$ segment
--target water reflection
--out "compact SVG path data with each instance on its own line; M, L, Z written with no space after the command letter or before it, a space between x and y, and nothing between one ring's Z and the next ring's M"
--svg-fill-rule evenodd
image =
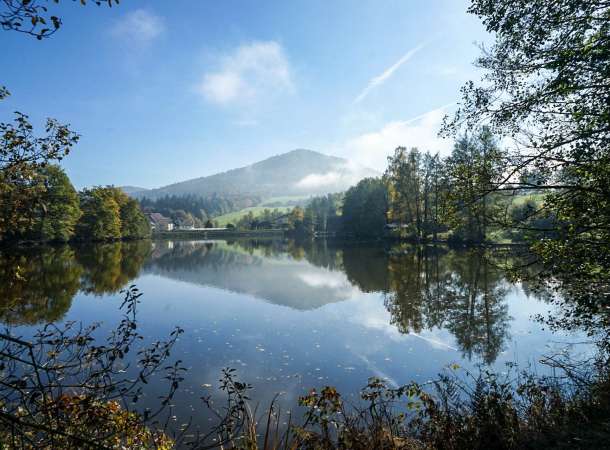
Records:
M0 254L0 320L7 324L28 325L60 320L70 308L72 299L79 291L97 296L116 293L142 273L202 286L208 286L253 297L298 311L313 310L354 298L363 293L379 293L390 318L388 324L403 334L419 334L423 331L446 330L453 336L456 345L466 359L478 358L487 363L494 362L510 337L507 295L511 287L491 255L483 250L452 251L442 248L384 247L310 242L298 244L288 240L249 240L232 242L216 241L173 241L112 243L79 247L36 248Z
M70 307L72 300L80 288L80 280L83 270L81 266L77 264L74 250L69 247L55 248L29 249L16 253L3 253L0 258L0 320L6 324L17 325L33 324L45 322L52 322L61 319Z
M471 359L473 355L479 356L487 363L492 363L497 357L508 337L509 323L508 306L506 300L508 285L501 272L488 253L482 250L467 250L459 252L441 252L433 248L416 248L389 259L390 291L386 298L386 306L391 313L393 322L402 333L412 332L420 333L424 329L445 328L453 334L464 357Z
M111 294L119 291L139 274L144 262L150 253L151 244L148 240L136 242L122 242L79 247L64 246L58 247L40 247L6 250L0 253L0 321L9 325L32 325L60 321L70 308L74 297L80 290L97 295Z
M145 270L170 278L248 294L270 302L302 310L317 308L326 304L350 299L355 291L384 293L386 309L391 313L391 322L402 334L420 333L424 330L445 329L451 332L463 356L469 360L476 356L489 364L494 362L509 338L510 318L506 298L510 286L490 253L483 250L450 251L438 248L407 247L390 249L358 245L330 245L326 242L311 242L298 246L292 241L239 241L230 243L159 243Z
M274 304L286 306L298 310L308 310L351 298L354 288L342 271L336 270L340 264L340 254L324 250L323 246L298 246L292 241L239 241L230 243L224 242L211 243L207 242L156 242L152 258L146 265L146 272L177 280L199 285L210 286L238 293L247 294Z
M81 288L84 292L99 295L116 293L139 275L144 263L150 254L152 246L150 241L144 240L131 242L118 242L85 246L81 247L77 253L77 260L84 270L81 280L82 284Z

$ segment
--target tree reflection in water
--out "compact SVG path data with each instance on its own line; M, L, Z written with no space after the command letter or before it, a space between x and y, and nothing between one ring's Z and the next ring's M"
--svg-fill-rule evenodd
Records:
M510 285L489 252L481 249L451 250L446 248L401 246L389 248L383 246L312 241L298 243L291 240L240 240L230 242L160 241L153 244L149 241L121 242L93 245L34 248L2 253L0 257L0 320L8 324L34 324L60 320L70 307L72 299L79 291L98 296L116 293L138 276L142 269L164 277L181 279L188 282L215 285L224 289L254 293L266 300L300 310L317 308L329 303L346 300L352 295L353 288L366 293L381 293L392 324L402 333L419 333L424 330L445 329L451 333L465 358L479 357L486 363L492 363L503 349L509 336L509 317L506 297ZM336 275L330 287L307 285L306 275ZM289 289L281 284L290 283Z
M99 295L117 293L131 280L137 277L151 250L151 242L147 240L118 242L82 246L77 253L77 261L84 269L81 288L84 292Z
M0 321L8 325L32 325L60 321L70 308L73 298L80 290L98 295L117 293L137 276L150 253L151 241L144 241L122 242L75 247L69 246L24 248L5 250L0 253Z
M72 299L79 289L83 269L76 261L74 249L66 246L58 248L35 248L13 253L3 252L0 256L0 320L6 324L15 325L29 325L60 320L70 307Z
M486 363L493 363L501 351L508 337L509 325L508 307L506 300L508 285L501 271L487 252L481 249L473 249L461 251L443 251L436 248L419 248L405 249L389 258L390 291L386 296L385 304L392 316L392 322L403 333L418 333L425 329L444 328L452 333L463 356L469 360L478 355Z
M297 243L290 240L239 240L220 244L189 242L164 243L157 246L148 267L156 274L189 282L213 285L225 289L255 293L260 297L277 304L296 307L287 297L285 301L275 295L272 299L264 288L269 280L260 273L278 270L275 266L266 264L270 258L289 258L296 262L307 261L310 265L345 274L350 285L366 293L378 292L383 294L386 308L391 313L391 323L402 333L419 333L424 330L445 329L454 335L457 345L465 358L479 357L486 363L493 363L509 338L509 317L506 297L510 285L492 253L482 249L452 250L442 247L425 247L401 246L387 249L382 246L318 241ZM293 282L290 287L291 292L301 289L302 298L313 293ZM310 303L317 308L333 299ZM235 267L241 267L238 273L249 275L237 280ZM302 265L295 264L292 268L293 272L303 271ZM277 276L277 283L289 278ZM235 278L218 275L232 273ZM308 309L304 306L297 309Z

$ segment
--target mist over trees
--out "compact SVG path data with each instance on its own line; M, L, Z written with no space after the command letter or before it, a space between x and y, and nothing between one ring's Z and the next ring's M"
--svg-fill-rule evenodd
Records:
M373 238L392 237L420 242L447 241L474 243L501 241L521 242L526 238L550 234L556 217L549 211L543 218L529 213L541 207L541 198L529 193L498 192L495 188L506 172L507 154L500 146L488 127L480 127L457 137L451 155L444 157L414 148L398 147L388 159L388 166L382 177L364 179L345 193L334 198L333 208L319 208L326 198L318 197L310 201L305 211L305 222L320 224L329 223L326 217L331 217L332 227L323 229L354 236ZM517 224L528 227L527 231L516 228ZM306 228L312 232L320 231L320 227Z

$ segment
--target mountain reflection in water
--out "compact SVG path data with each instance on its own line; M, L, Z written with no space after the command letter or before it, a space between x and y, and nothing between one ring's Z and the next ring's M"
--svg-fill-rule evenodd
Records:
M32 325L61 320L71 307L72 300L79 291L94 296L114 294L141 275L153 275L201 286L207 286L245 295L300 311L313 310L329 304L346 301L362 293L379 293L389 314L389 323L399 334L419 336L426 330L444 330L449 332L463 357L469 360L475 356L485 363L493 363L510 337L510 318L507 297L513 289L490 252L477 249L455 251L437 247L412 247L386 248L375 246L336 244L320 241L301 244L288 240L242 240L230 242L220 241L140 241L80 246L45 247L5 252L0 257L1 321L10 325Z

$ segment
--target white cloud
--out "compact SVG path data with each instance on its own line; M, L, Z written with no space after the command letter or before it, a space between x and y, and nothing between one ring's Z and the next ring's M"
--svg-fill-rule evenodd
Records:
M387 157L393 153L396 147L403 146L408 148L417 147L422 151L439 152L443 155L449 154L453 144L451 140L438 138L438 132L442 124L442 120L448 108L454 104L449 104L433 110L411 119L404 121L395 121L385 124L380 130L363 134L350 139L343 145L343 152L360 165L381 171L385 170L387 163Z
M310 189L321 188L336 185L341 179L341 174L337 172L328 172L323 174L313 173L306 176L300 180L296 183L296 187L304 189Z
M392 324L391 314L377 296L373 295L364 295L349 303L349 310L344 317L351 322L372 330L380 331L390 339L397 342L405 341L415 338L425 341L433 348L441 350L447 350L458 351L453 344L453 339L447 331L442 329L423 330L419 333L410 332L405 334L399 331L396 325Z
M382 84L394 74L400 67L414 56L418 51L422 49L424 45L422 44L406 52L399 60L379 75L371 79L367 85L354 101L354 103L358 103L362 101L369 93L372 90L376 87Z
M378 173L351 161L345 164L337 164L332 170L322 173L311 173L305 176L295 183L295 188L310 192L314 191L323 192L337 192L346 190L347 188L356 184L365 177L378 176Z
M152 41L162 34L165 30L165 25L162 18L144 9L138 9L124 15L115 23L111 29L111 34L115 37L126 41L132 44L146 44Z
M312 287L323 287L336 289L337 288L344 288L350 291L352 287L346 278L343 273L335 272L321 272L303 273L299 274L298 276L303 282Z
M217 103L226 103L231 101L238 97L243 92L248 88L237 73L229 72L225 73L213 73L205 75L204 79L201 86L201 91L208 99Z
M196 89L207 101L222 105L226 105L246 100L251 100L264 94L270 94L292 88L289 64L280 43L273 41L255 42L240 46L231 53L220 58L218 71L209 72L204 74Z

